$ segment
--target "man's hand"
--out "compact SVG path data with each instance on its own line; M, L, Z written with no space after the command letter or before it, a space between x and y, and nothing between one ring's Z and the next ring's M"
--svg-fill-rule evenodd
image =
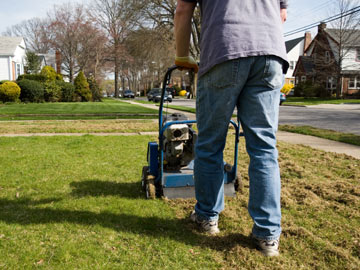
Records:
M176 56L175 59L175 65L176 65L185 69L190 69L194 70L195 73L197 73L199 69L197 62L191 56L181 57Z
M284 23L286 21L287 17L287 9L283 9L285 8L281 9L280 10L280 15L282 23Z

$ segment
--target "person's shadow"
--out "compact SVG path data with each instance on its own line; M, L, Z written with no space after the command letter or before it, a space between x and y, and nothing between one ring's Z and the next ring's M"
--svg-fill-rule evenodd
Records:
M238 234L232 234L217 236L211 236L197 232L196 227L188 218L181 219L175 218L165 218L153 216L146 217L129 214L117 214L105 211L100 213L96 213L89 211L58 209L54 209L51 205L44 207L44 204L61 201L61 199L55 198L50 198L42 200L33 200L29 198L23 199L0 199L0 220L9 224L18 224L22 225L56 223L70 223L86 225L98 225L118 231L130 232L135 234L151 236L155 238L164 237L194 246L200 246L210 248L216 250L229 250L238 245L251 249L255 248L249 236ZM97 181L73 182L72 184L73 190L72 195L77 196L97 196L116 195L135 198L139 198L139 191L133 191L134 184Z

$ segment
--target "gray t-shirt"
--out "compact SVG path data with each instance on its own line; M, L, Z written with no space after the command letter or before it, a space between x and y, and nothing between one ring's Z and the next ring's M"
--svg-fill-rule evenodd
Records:
M203 75L214 66L225 61L242 57L266 55L274 55L284 59L284 74L288 67L282 24L280 16L280 8L287 8L287 0L181 0L188 2L199 2L202 16L200 48L201 50L199 76Z

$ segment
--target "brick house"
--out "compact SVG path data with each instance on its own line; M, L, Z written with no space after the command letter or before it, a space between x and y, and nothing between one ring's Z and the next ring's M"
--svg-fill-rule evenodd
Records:
M341 31L337 29L327 29L325 23L321 23L318 27L318 33L304 53L304 55L300 56L293 74L295 78L295 85L301 82L309 81L320 85L326 89L330 95L336 93L337 83L340 83L341 95L352 95L360 92L360 30L345 30ZM338 64L341 60L341 65Z

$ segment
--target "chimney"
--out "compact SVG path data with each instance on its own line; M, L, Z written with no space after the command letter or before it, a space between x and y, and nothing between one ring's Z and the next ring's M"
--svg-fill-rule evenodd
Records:
M323 31L325 28L326 30L326 25L327 27L326 23L322 22L318 25L318 31L319 33Z
M56 72L59 74L61 74L61 53L58 51L57 50L55 54L56 66Z
M304 45L303 52L305 52L309 46L312 40L311 33L312 32L306 32L304 38Z

